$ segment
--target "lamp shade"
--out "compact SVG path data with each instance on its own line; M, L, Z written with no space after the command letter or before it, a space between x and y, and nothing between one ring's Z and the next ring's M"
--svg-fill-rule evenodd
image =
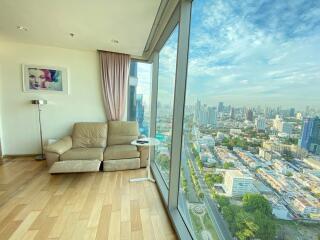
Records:
M31 104L42 105L46 105L47 104L47 100L41 99L37 99L35 100L31 100Z

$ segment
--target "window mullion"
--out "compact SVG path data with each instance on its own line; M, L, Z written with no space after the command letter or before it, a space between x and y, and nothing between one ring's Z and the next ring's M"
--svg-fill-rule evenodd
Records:
M150 128L150 137L155 138L156 136L156 128L157 108L158 88L158 80L159 60L159 54L158 52L154 52L153 56L152 75L152 82L151 99ZM154 161L155 157L154 147L150 148L149 157L150 155L150 161Z
M174 96L173 122L172 127L172 142L171 157L170 170L169 193L168 205L169 209L177 209L178 204L179 184L180 171L181 159L182 141L183 135L183 121L184 115L185 97L187 77L188 59L189 37L190 29L191 7L191 0L182 0L180 8L179 33L178 41L176 74Z

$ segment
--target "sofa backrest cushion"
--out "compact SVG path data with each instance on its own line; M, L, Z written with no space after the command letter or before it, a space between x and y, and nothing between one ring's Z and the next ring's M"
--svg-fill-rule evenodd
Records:
M72 147L75 148L105 148L107 143L107 137L108 127L106 123L75 123L74 126L72 136Z
M120 145L129 144L134 140L138 138L139 134L138 126L137 122L131 121L109 121L108 124L108 145Z

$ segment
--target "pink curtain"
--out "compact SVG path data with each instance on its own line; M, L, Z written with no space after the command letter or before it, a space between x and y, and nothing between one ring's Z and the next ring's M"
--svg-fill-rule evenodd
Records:
M107 118L109 120L122 120L123 116L125 112L127 91L129 73L130 59L130 55L115 53L111 52L99 51L101 68L102 88L103 90L104 102Z

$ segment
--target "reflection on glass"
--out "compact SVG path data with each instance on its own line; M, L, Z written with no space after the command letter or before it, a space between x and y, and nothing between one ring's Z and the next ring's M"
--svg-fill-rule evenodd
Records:
M139 126L140 134L145 136L149 136L150 118L150 103L151 81L151 74L152 66L151 64L134 61L131 61L130 68L129 80L128 99L128 121L137 121Z
M178 30L177 26L161 50L159 54L159 62L158 85L157 113L156 126L156 137L160 140L161 144L155 147L155 161L161 173L161 174L167 185L169 184L169 171L170 163L171 147L172 125L173 109L174 87L175 82L176 62L177 52Z
M229 239L234 238L243 240L248 239L318 239L320 235L320 155L320 54L320 2L304 0L280 1L267 1L195 0L193 2L187 88L184 124L184 129L179 199L179 210L190 230L197 239Z

